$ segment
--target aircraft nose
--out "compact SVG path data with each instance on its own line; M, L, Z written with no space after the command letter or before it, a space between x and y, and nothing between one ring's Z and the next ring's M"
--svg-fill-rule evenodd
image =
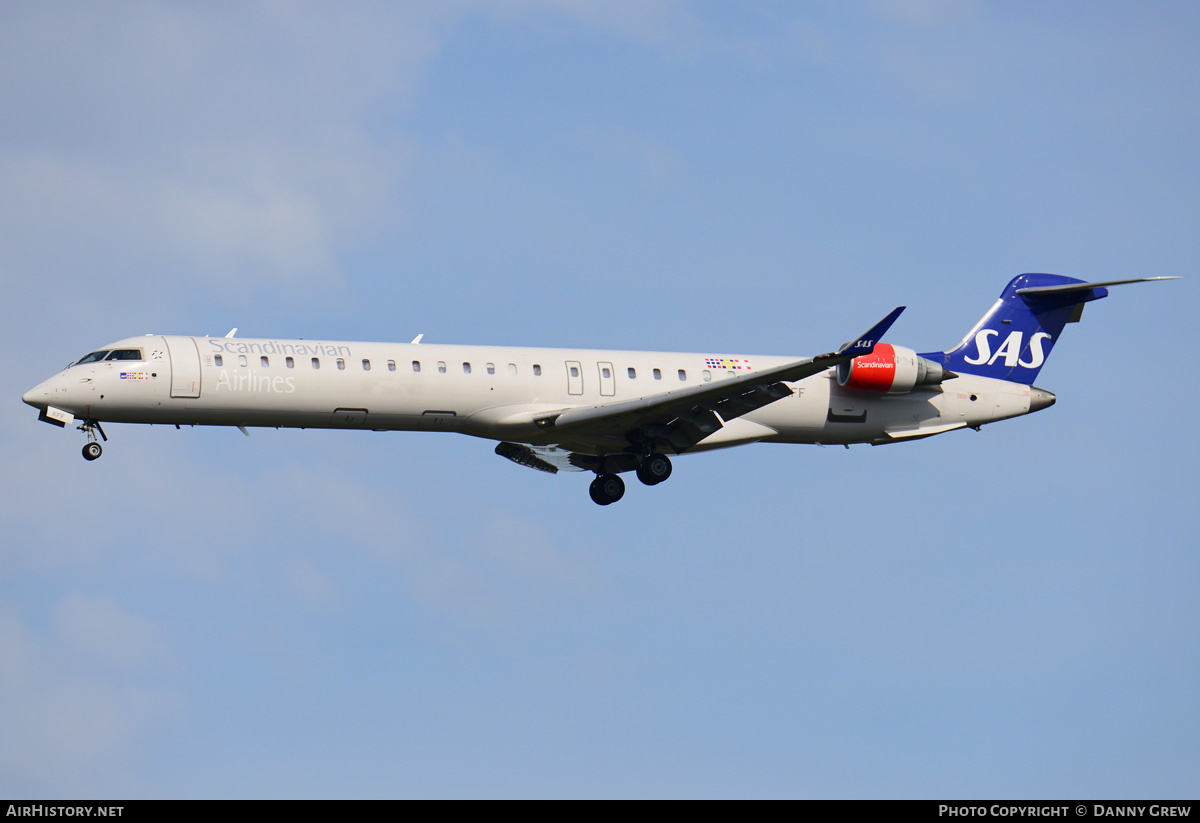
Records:
M1056 401L1056 396L1051 392L1035 387L1031 387L1030 404L1030 411L1035 412L1053 405Z
M36 408L43 408L47 405L48 389L47 382L42 382L25 393L22 397L23 402Z

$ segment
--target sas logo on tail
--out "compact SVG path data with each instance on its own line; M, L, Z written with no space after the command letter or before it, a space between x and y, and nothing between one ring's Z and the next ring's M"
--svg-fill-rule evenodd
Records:
M989 337L998 336L1000 332L994 329L981 329L974 338L978 353L977 357L964 357L965 362L974 365L993 365L1003 355L1005 367L1011 368L1019 365L1026 368L1039 368L1044 364L1045 356L1042 346L1043 340L1051 339L1051 335L1044 332L1035 332L1029 342L1029 362L1020 358L1022 349L1023 335L1022 331L1012 331L993 354Z

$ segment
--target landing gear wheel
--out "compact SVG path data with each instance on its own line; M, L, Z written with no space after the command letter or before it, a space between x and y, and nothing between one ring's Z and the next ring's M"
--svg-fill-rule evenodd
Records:
M641 463L637 470L637 476L642 483L651 486L656 485L668 479L672 472L672 463L666 456L659 454L652 454Z
M84 458L89 461L93 461L99 458L102 453L102 448L100 444L96 442L89 442L83 447L82 452Z
M619 476L614 474L605 474L597 476L590 485L589 492L592 500L599 505L608 505L621 499L625 491L625 484Z

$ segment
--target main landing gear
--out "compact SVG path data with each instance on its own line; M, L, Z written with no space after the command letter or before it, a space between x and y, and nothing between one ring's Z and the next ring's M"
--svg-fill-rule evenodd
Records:
M600 473L591 483L589 491L592 500L599 505L607 506L621 499L625 492L625 484L618 474ZM665 455L654 453L643 459L636 471L639 480L646 485L653 486L666 480L672 473L672 463Z
M94 420L86 420L77 428L87 434L88 441L83 448L82 452L84 459L90 462L99 458L102 453L102 447L96 436L99 433L100 438L106 442L107 438L103 430L98 421Z
M657 453L651 455L641 462L637 470L637 475L640 481L646 485L651 486L659 484L669 478L672 472L672 462L665 456Z
M625 491L625 485L622 479L616 474L600 474L592 482L589 489L589 493L593 501L599 505L605 506L620 500Z

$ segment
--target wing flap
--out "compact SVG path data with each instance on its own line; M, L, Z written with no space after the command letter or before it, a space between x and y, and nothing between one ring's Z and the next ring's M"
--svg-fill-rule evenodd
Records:
M500 442L495 449L495 453L523 466L555 475L560 471L580 471L585 470L577 463L573 452L553 446L535 446L510 442Z

